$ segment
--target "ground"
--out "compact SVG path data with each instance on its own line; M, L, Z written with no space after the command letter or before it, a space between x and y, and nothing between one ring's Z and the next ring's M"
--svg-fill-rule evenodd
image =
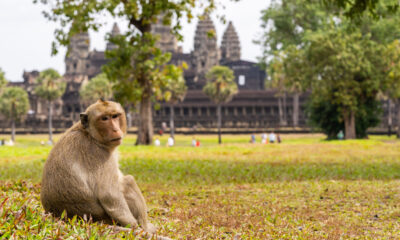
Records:
M198 135L201 144L199 148L190 147L192 136L177 135L177 145L171 148L165 147L167 136L161 138L162 147L146 146L134 147L135 135L128 135L120 149L121 155L120 165L123 173L134 175L149 205L151 221L159 227L159 234L176 239L400 239L400 141L384 136L374 136L364 140L338 141L325 141L323 135L282 135L282 144L250 144L248 135L223 135L223 145L217 145L217 135ZM0 147L0 238L29 239L92 239L135 238L126 233L114 231L108 226L80 219L60 220L45 214L39 200L41 171L51 147L39 145L41 141L46 139L45 135L17 136L17 145L12 147Z

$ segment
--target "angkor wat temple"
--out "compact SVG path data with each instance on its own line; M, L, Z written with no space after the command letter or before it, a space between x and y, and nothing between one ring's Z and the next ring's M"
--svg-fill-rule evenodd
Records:
M175 126L179 128L208 128L216 126L216 105L212 102L201 92L206 81L205 74L212 66L219 65L227 66L233 70L239 88L239 92L232 101L222 105L222 123L224 128L271 129L282 127L293 127L293 97L289 94L284 98L278 97L275 91L265 88L266 73L254 62L246 61L241 59L241 49L239 37L232 23L229 23L223 35L221 44L218 48L216 34L210 37L210 32L215 32L215 27L210 17L206 16L198 22L195 34L193 50L189 53L183 53L182 47L178 47L176 38L170 31L169 27L158 23L152 26L153 33L160 35L158 46L164 51L172 53L171 63L180 64L185 61L189 67L183 72L188 88L187 94L184 101L173 106L175 118ZM101 72L101 66L107 62L104 51L90 50L90 39L88 33L82 33L73 37L69 45L68 54L65 58L66 68L64 78L67 84L65 93L59 101L54 104L54 127L61 130L70 126L79 119L79 113L84 111L80 102L79 91L81 85ZM23 82L12 83L26 89L29 94L31 108L25 122L20 126L34 129L45 129L47 120L47 108L45 102L38 99L33 92L34 80L38 75L37 71L23 73ZM155 129L159 128L163 122L169 124L170 106L162 102L160 109L154 111L154 123ZM304 114L304 104L307 96L303 95L300 99L300 109L297 127L306 127L306 118ZM115 23L110 34L115 35L120 34L119 27ZM111 49L116 46L108 42L106 49ZM135 118L133 113L133 125L135 125Z

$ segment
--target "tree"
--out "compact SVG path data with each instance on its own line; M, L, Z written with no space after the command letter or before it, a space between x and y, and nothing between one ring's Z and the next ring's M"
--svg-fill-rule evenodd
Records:
M165 70L170 72L164 76L168 76L166 86L161 89L163 92L165 101L170 104L170 134L173 139L174 137L174 105L178 102L183 101L186 95L187 87L185 81L183 77L183 69L173 65L169 65Z
M38 97L43 99L47 101L48 105L48 117L49 139L49 143L51 144L53 143L52 132L52 120L53 102L59 98L65 92L65 88L66 84L62 80L61 75L55 70L50 68L41 72L36 80L36 86L34 90Z
M104 70L111 81L115 83L116 98L124 104L129 103L139 103L140 113L137 144L151 144L153 135L152 114L152 102L161 96L155 96L158 89L164 85L164 74L169 72L163 70L170 58L170 54L161 52L156 46L157 37L151 33L152 26L161 15L163 24L172 26L172 32L182 39L179 33L181 29L181 23L184 16L190 21L193 17L192 10L196 7L195 3L199 3L200 7L204 7L206 14L215 7L214 0L206 0L201 2L192 0L183 0L173 1L163 0L155 1L123 0L119 1L109 0L79 0L75 1L47 0L40 0L51 8L45 15L49 20L58 21L61 27L54 32L56 40L53 44L53 53L57 53L57 48L61 45L67 46L71 36L91 29L97 31L101 26L101 19L105 13L117 17L127 19L128 29L125 34L113 37L109 36L109 40L114 43L117 47L105 54L111 60Z
M0 95L2 91L7 84L7 79L5 78L5 74L0 67Z
M275 96L278 97L279 124L279 125L283 126L287 126L287 120L286 97L287 87L285 83L285 77L283 61L284 61L284 55L280 52L276 52L273 61L270 62L268 70L269 74L269 81L265 83L270 87L276 90L277 92Z
M321 5L318 0L288 0L286 1L273 1L267 9L262 11L262 24L261 26L264 31L263 35L254 43L261 45L263 53L259 60L262 66L269 72L270 80L269 85L277 90L279 117L280 125L287 125L288 121L287 117L286 100L288 91L293 94L293 126L297 126L299 117L299 94L305 90L301 81L306 80L304 75L299 72L303 70L304 58L298 55L303 53L305 47L304 40L305 35L309 32L313 32L321 28L327 24L329 18L327 11L331 8Z
M223 66L213 66L206 75L207 81L206 85L204 86L203 91L213 102L217 104L217 111L218 123L217 121L218 129L218 141L220 145L221 143L221 104L224 103L229 102L238 91L237 83L234 80L234 74L232 70L227 67Z
M396 134L397 138L400 138L400 44L399 40L395 40L390 44L388 45L386 53L388 57L387 66L389 70L388 77L386 84L385 92L387 96L395 102L397 109L396 108L397 116L397 130Z
M93 78L87 83L81 86L81 88L79 92L80 96L80 98L85 104L89 104L100 99L108 100L111 99L112 95L112 85L107 78L106 74L102 73L97 75L97 76Z
M300 94L304 92L308 89L310 85L310 81L312 78L310 68L304 66L309 66L309 62L305 56L305 50L293 45L289 45L284 52L285 56L283 61L284 77L284 83L286 87L293 95L293 126L296 127L298 126L299 118L300 106L299 102Z
M312 97L321 99L322 96L334 106L340 115L340 119L344 122L345 134L345 139L352 139L356 138L356 114L363 104L369 101L376 99L385 77L382 54L384 50L383 46L371 40L369 36L362 36L360 32L349 33L342 29L334 29L328 31L316 33L309 37L310 44L307 54L314 72L315 79L312 83Z
M21 117L27 114L29 107L29 100L27 92L23 89L19 87L6 87L0 97L0 111L6 117L11 120L11 139L14 143L15 139L15 122L21 119Z

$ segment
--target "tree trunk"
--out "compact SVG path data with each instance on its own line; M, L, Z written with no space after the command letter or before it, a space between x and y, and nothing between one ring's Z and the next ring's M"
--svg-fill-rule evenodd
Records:
M16 113L15 108L15 103L12 103L11 110L11 139L14 144L15 141L15 111Z
M298 126L299 116L299 96L300 94L296 92L295 92L293 96L293 127L297 127Z
M222 143L221 136L221 104L218 104L217 107L217 116L218 120L217 118L218 135L218 143L220 144Z
M388 99L388 136L390 137L392 133L392 103L391 99Z
M49 136L49 144L53 145L52 129L52 101L49 101L48 114L48 120Z
M174 107L172 103L170 106L170 135L174 140L174 129L175 131L174 127L175 129L174 124Z
M153 130L152 112L151 95L151 90L150 86L145 85L144 90L140 104L140 111L139 122L138 137L136 143L136 145L148 145L152 144Z
M286 126L287 124L287 100L286 102L287 98L287 94L285 93L284 92L283 101L283 125Z
M397 99L395 105L396 103L397 124L397 130L396 134L397 138L399 138L400 140L400 99Z
M11 123L11 131L12 129L11 134L11 139L14 144L15 140L15 122L14 118L12 118Z
M354 139L356 138L355 121L355 115L354 111L350 111L350 110L344 112L345 133L345 139Z
M283 115L282 102L282 98L280 95L278 98L278 103L279 119L279 125L283 125Z

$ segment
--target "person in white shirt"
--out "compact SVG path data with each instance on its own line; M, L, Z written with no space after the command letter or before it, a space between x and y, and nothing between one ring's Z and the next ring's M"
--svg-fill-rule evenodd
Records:
M160 146L160 141L158 137L157 137L154 142L155 147L156 146Z
M168 139L167 146L170 147L174 146L174 139L170 136Z
M276 140L276 136L273 132L269 134L269 141L270 143L274 143Z

